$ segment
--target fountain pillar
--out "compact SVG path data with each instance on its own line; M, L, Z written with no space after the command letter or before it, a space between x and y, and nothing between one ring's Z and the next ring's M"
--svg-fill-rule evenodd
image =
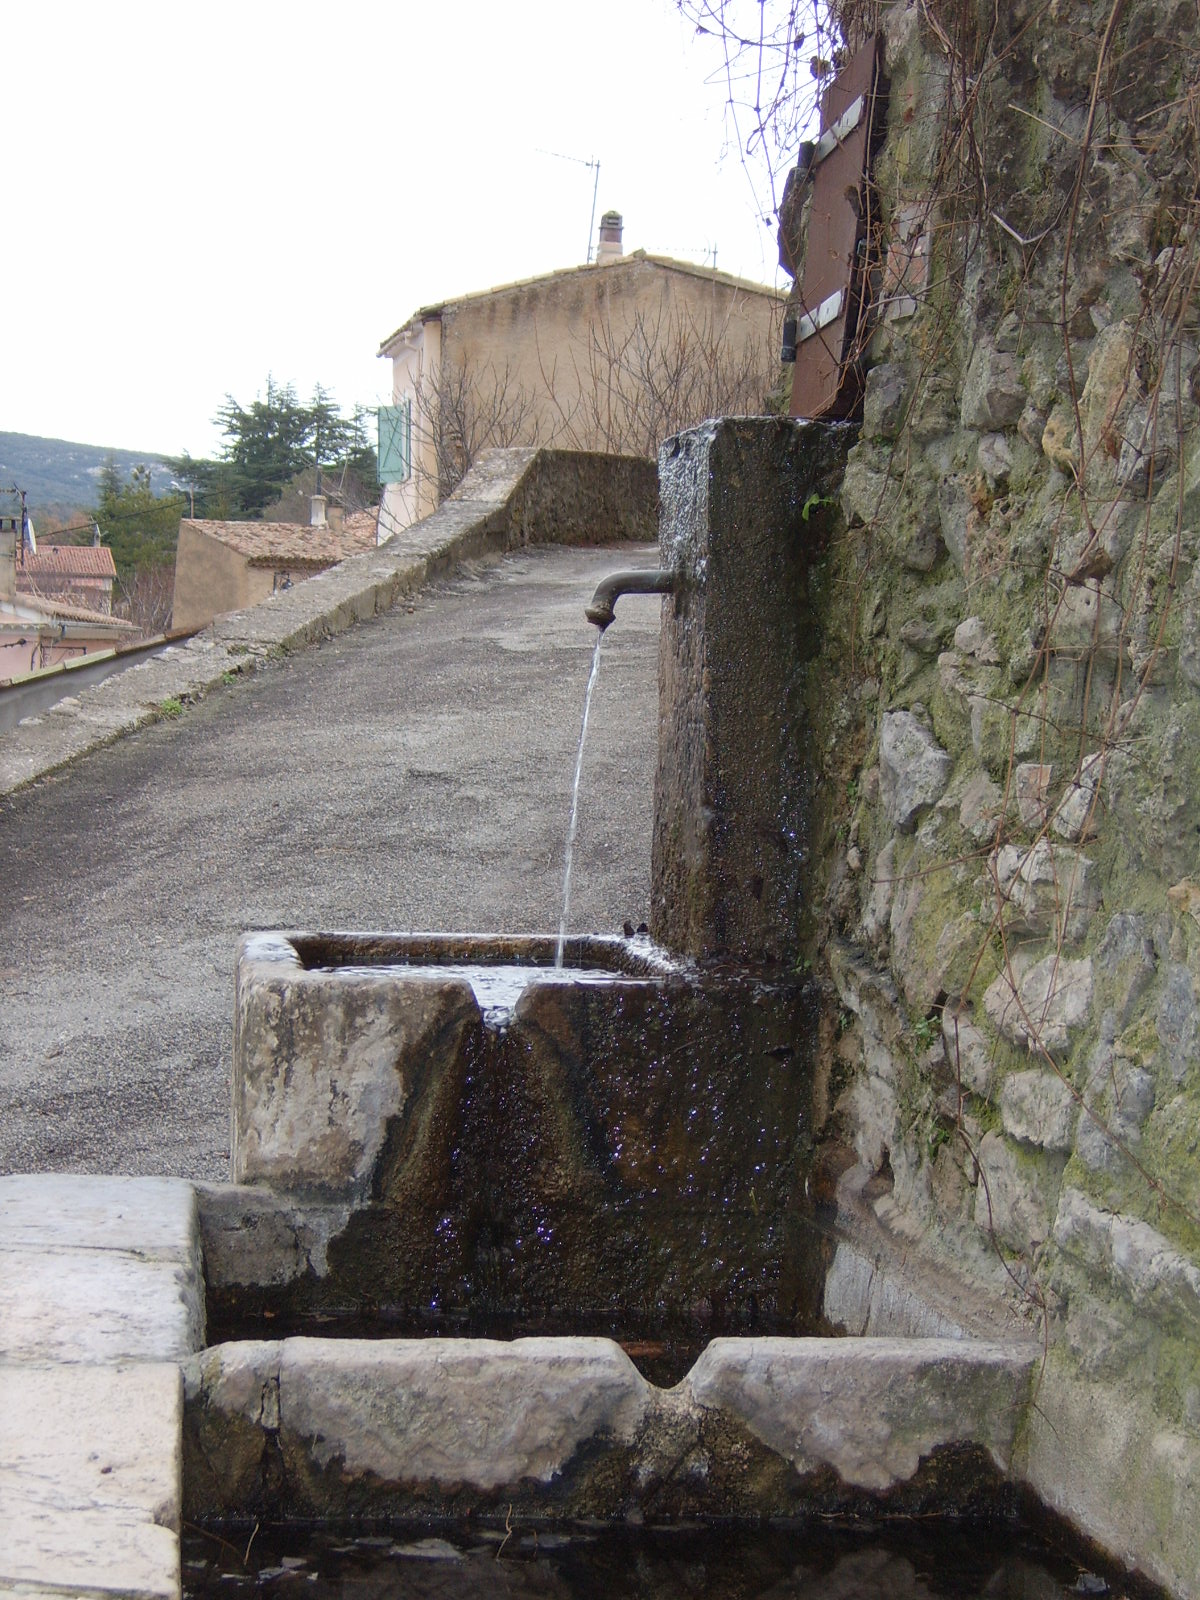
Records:
M666 602L659 657L659 743L652 856L652 935L664 947L700 959L725 957L755 963L785 959L795 948L802 905L811 793L817 777L808 741L806 664L816 655L821 628L814 582L849 444L845 426L771 418L730 418L707 422L666 441L659 454L661 563L679 574L673 599Z

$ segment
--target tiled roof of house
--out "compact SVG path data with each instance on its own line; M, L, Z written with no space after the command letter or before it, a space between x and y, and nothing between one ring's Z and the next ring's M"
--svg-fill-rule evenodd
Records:
M442 301L422 307L405 323L382 342L377 353L381 356L393 355L393 347L415 332L425 322L440 319L447 308L577 276L611 272L623 268L648 265L662 270L696 278L781 302L787 297L779 289L741 278L714 268L665 256L650 254L641 249L603 261L583 264L450 297Z
M116 632L136 631L135 625L108 613L91 609L68 602L51 599L39 594L18 593L13 603L15 610L25 614L21 620L29 622L28 612L40 613L43 618L50 622L73 622L97 625Z
M17 569L18 584L23 574L36 584L39 578L70 579L115 579L116 569L111 550L104 545L61 545L41 542L36 553L26 551L18 562Z
M252 566L284 562L293 567L325 568L361 551L375 547L377 512L366 509L348 516L340 527L316 527L303 523L185 519L182 524L220 542L248 558Z

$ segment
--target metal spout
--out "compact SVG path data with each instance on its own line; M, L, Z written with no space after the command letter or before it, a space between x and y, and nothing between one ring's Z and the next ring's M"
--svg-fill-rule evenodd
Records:
M622 594L662 594L674 592L677 574L671 569L633 569L614 573L600 583L585 611L587 618L603 632L615 619L615 602Z

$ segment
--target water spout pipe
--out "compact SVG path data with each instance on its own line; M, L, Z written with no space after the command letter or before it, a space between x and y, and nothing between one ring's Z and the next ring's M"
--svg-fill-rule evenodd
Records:
M587 618L603 632L615 619L615 602L622 594L662 594L674 592L677 574L671 569L632 569L614 573L600 583L585 611Z

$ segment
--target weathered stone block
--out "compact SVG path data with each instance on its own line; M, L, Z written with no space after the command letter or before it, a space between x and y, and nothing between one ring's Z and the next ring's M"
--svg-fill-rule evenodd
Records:
M1003 807L1003 795L1001 789L983 771L972 775L963 788L959 811L959 825L978 842L993 836Z
M977 455L977 465L992 488L1002 490L1006 488L1013 466L1013 452L1003 433L986 433L980 437Z
M1098 1207L1079 1190L1068 1187L1060 1197L1053 1233L1055 1244L1093 1269L1108 1272L1135 1305L1163 1321L1181 1323L1193 1335L1200 1326L1200 1268L1149 1223Z
M1111 590L1111 586L1094 579L1066 586L1051 617L1048 645L1055 652L1078 660L1093 655L1109 660L1115 659L1121 646L1124 614L1120 603Z
M971 1440L982 1444L1001 1468L1008 1462L1016 1427L1023 1412L1036 1353L1032 1346L977 1343L952 1339L718 1339L711 1342L685 1381L697 1403L740 1419L757 1438L803 1473L831 1466L845 1482L881 1491L912 1476L922 1459L943 1443Z
M0 1362L62 1362L169 1361L183 1358L203 1343L205 1315L200 1238L193 1190L183 1180L46 1175L0 1178Z
M1004 910L1004 922L1015 932L1054 937L1058 943L1079 943L1085 938L1100 901L1100 886L1094 863L1078 851L1042 837L1029 851L1006 845L995 856L993 866Z
M1119 1171L1127 1152L1135 1152L1141 1140L1142 1129L1155 1104L1157 1085L1152 1074L1112 1055L1101 1046L1107 1060L1105 1070L1089 1075L1086 1099L1092 1110L1081 1113L1076 1131L1075 1150L1081 1161L1094 1171Z
M942 1011L942 1035L946 1060L952 1081L974 1094L986 1098L991 1095L996 1073L994 1045L971 1019L969 1011L948 1003Z
M992 431L1015 426L1022 413L1028 397L1020 377L1020 364L1015 355L981 343L974 351L963 384L961 407L961 421L963 427Z
M1119 912L1109 921L1096 952L1096 964L1103 977L1105 999L1114 1016L1115 1027L1120 1030L1128 1025L1140 1000L1149 987L1157 971L1157 958L1153 941L1145 918L1137 913Z
M1009 969L997 976L984 995L984 1007L989 1018L1001 1034L1019 1047L1034 1051L1040 1049L1061 1060L1069 1047L1071 1033L1088 1023L1094 990L1091 958L1075 960L1052 954L1031 965L1014 955Z
M941 479L938 487L937 502L938 516L943 543L960 571L965 571L968 536L968 520L971 504L966 480L959 474L949 474Z
M449 973L438 981L363 969L333 986L305 967L293 945L281 935L255 934L242 939L237 965L233 1101L233 1175L236 1182L262 1182L331 1199L361 1199L375 1169L390 1122L402 1115L417 1082L431 1072L442 1075L462 1059L461 1038L479 1019L479 1009L466 979Z
M1032 1070L1013 1074L1006 1078L999 1093L1003 1129L1011 1138L1052 1151L1063 1152L1070 1150L1078 1112L1078 1101L1068 1084L1054 1072Z
M801 711L799 673L817 654L825 618L813 589L814 571L823 553L829 513L811 512L840 491L851 434L843 426L774 419L725 419L684 432L663 444L660 455L660 562L680 574L671 603L664 606L659 658L660 726L651 863L651 931L663 947L699 958L784 959L796 946L804 898L814 775L819 766Z
M992 1233L1010 1248L1028 1257L1051 1235L1064 1159L1018 1150L999 1133L987 1133L978 1147L980 1176L976 1191L974 1215L976 1224L983 1232Z
M1019 818L1025 827L1038 830L1045 826L1049 813L1048 799L1053 775L1053 765L1038 762L1023 762L1016 765L1014 776L1014 788Z
M1080 840L1095 832L1099 813L1099 794L1107 758L1104 752L1097 751L1083 758L1077 778L1068 784L1051 820L1051 828L1056 834L1072 842Z
M988 631L980 618L975 616L966 619L956 627L954 638L954 648L964 655L972 657L983 665L997 665L1000 659L994 637Z
M904 367L894 363L883 363L871 369L867 375L863 407L863 435L866 439L891 441L897 437L904 422L908 404L909 386Z
M469 1486L484 1492L530 1480L549 1484L581 1447L592 1442L631 1443L646 1412L651 1388L616 1344L602 1338L532 1339L504 1342L470 1339L437 1339L413 1341L331 1341L292 1339L283 1344L279 1370L280 1431L285 1460L387 1484Z
M953 765L951 758L937 743L931 731L909 711L885 712L880 733L880 778L883 806L889 822L902 831L911 831L922 811L935 804L945 791Z
M863 907L861 922L861 935L869 946L876 946L888 928L895 889L897 872L896 841L890 838L875 858Z
M113 1596L115 1600L178 1600L179 1582L181 1379L175 1364L0 1366L0 1593L13 1596Z

